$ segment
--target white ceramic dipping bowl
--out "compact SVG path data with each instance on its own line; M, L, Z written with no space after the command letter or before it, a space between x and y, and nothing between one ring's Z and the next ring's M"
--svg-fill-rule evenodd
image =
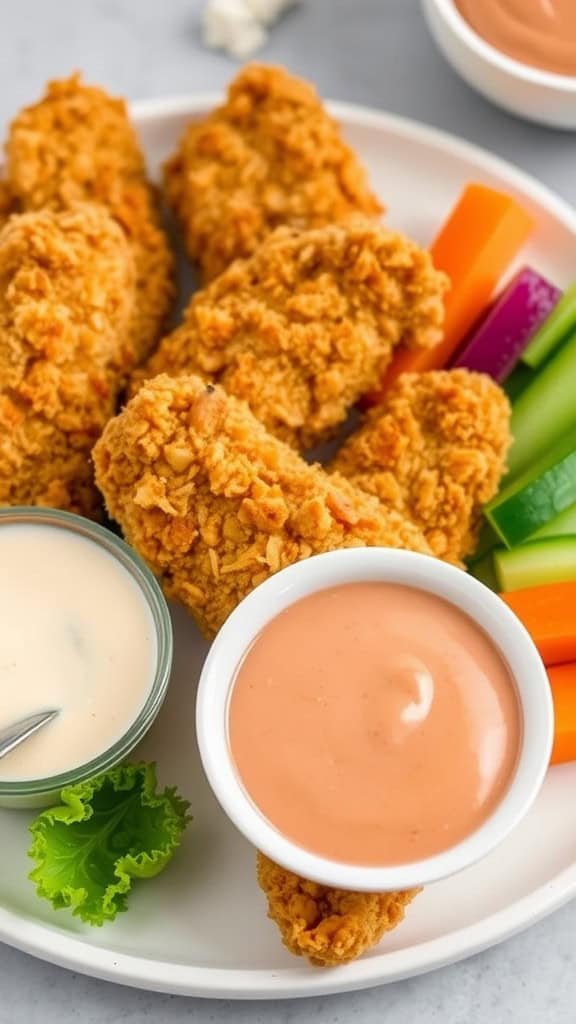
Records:
M422 8L431 33L438 47L451 66L468 84L494 103L523 118L563 129L576 129L576 76L566 76L538 69L514 60L486 42L473 30L457 9L453 0L422 0Z
M362 891L400 890L428 883L460 871L486 855L502 841L526 814L541 787L549 762L553 737L553 709L549 683L540 657L526 629L496 594L465 572L433 558L411 552L384 548L351 548L317 556L288 567L262 584L237 607L216 637L201 674L197 702L197 733L201 757L207 778L221 806L239 830L256 847L284 867L308 879L339 888ZM471 617L490 637L511 671L517 690L521 712L522 738L516 769L505 794L489 818L477 830L455 846L429 858L397 866L367 867L332 861L304 849L278 832L251 801L236 772L228 740L228 713L230 697L237 669L250 645L267 623L292 603L316 591L358 581L383 581L409 585L441 596Z

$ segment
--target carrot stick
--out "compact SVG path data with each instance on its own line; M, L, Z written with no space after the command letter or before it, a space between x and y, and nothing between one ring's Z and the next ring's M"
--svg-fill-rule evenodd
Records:
M444 339L434 348L412 350L400 349L383 377L381 388L367 396L368 404L376 404L381 401L385 392L401 373L441 368L445 366L486 306L499 280L526 240L533 226L533 220L511 196L479 184L469 184L430 248L434 266L448 275L452 285L445 299Z
M501 597L522 622L532 637L545 664L551 666L564 662L576 661L576 581L570 581L531 587L501 594Z
M555 725L555 732L554 743L551 758L551 765L576 760L576 663L568 663L549 668L548 672L554 705Z

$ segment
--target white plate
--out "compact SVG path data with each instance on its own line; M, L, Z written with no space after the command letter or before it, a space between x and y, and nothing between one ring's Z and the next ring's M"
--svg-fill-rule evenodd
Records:
M176 665L167 704L140 753L158 760L162 781L177 783L192 802L195 819L174 862L160 878L136 887L129 912L101 930L85 928L65 912L56 913L36 898L27 877L28 813L1 811L0 939L27 952L75 970L122 983L179 994L234 998L278 998L333 993L389 982L448 964L500 941L556 909L576 893L576 765L552 769L533 812L511 838L485 861L455 878L432 886L410 907L405 923L362 959L346 967L321 972L283 951L274 925L266 919L264 900L255 883L253 852L223 816L207 788L198 763L193 727L195 686L205 647L191 622L180 608L174 611L176 634ZM576 262L576 216L571 209L536 182L505 163L451 137L398 118L349 106L333 105L349 139L368 166L375 187L389 208L388 221L424 243L429 241L466 182L477 180L514 192L535 214L538 227L523 258L564 286L574 277ZM155 164L171 150L186 121L212 106L214 96L139 104L132 109L149 156Z

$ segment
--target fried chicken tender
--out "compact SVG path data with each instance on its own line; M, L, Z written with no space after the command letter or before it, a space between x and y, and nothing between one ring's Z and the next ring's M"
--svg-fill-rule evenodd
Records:
M403 920L406 907L418 893L418 889L380 893L353 892L331 888L306 880L281 867L259 852L257 858L257 875L259 884L267 898L270 918L278 925L284 944L291 953L307 957L312 964L324 967L337 966L355 959L378 942L386 932L393 929Z
M167 197L183 227L189 257L200 265L205 280L216 277L236 258L250 256L270 231L281 224L304 229L334 223L355 212L377 218L383 208L368 186L366 174L354 153L343 141L338 124L328 115L313 87L280 68L248 64L232 82L225 103L204 120L189 125L175 154L166 165L165 182Z
M45 96L37 103L21 111L12 123L6 148L8 181L15 200L24 212L48 207L64 207L74 202L87 200L104 204L123 229L132 247L136 270L137 300L134 304L132 329L138 362L147 356L160 336L173 300L173 259L160 224L155 194L147 180L143 157L135 132L129 121L124 101L112 98L100 88L84 85L79 75L49 83Z
M133 313L135 272L131 250L125 236L103 207L77 203L64 211L48 210L12 216L0 232L0 505L28 504L54 506L93 516L102 503L94 485L90 452L107 419L113 414L117 389L134 360L130 329Z
M319 467L306 464L297 453L267 432L245 404L194 376L175 378L161 375L146 383L105 430L94 450L96 479L111 516L120 524L126 537L161 579L168 595L181 601L193 614L206 636L213 636L243 597L262 581L285 566L316 553L352 546L388 546L430 552L421 532L400 513L380 508L376 499L358 490L336 475L330 477Z
M419 527L437 557L459 564L475 548L482 506L494 496L506 466L506 456L511 443L509 402L500 387L487 376L461 369L402 375L387 395L384 404L369 413L363 426L346 441L329 468L343 475L357 486L376 496L385 507L394 509Z
M183 324L164 340L147 365L137 372L134 383L163 372L173 375L195 373L222 384L229 394L247 400L253 412L273 434L303 451L330 435L346 417L350 406L379 380L397 344L428 348L440 339L444 312L443 296L448 280L434 269L429 254L410 241L363 218L353 218L342 224L304 231L280 228L268 237L250 259L237 262L191 300Z

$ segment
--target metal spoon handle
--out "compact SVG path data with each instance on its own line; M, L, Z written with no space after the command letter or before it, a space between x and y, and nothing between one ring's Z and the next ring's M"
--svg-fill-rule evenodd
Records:
M33 714L0 730L0 758L4 757L16 747L35 733L60 713L58 709L51 710Z

